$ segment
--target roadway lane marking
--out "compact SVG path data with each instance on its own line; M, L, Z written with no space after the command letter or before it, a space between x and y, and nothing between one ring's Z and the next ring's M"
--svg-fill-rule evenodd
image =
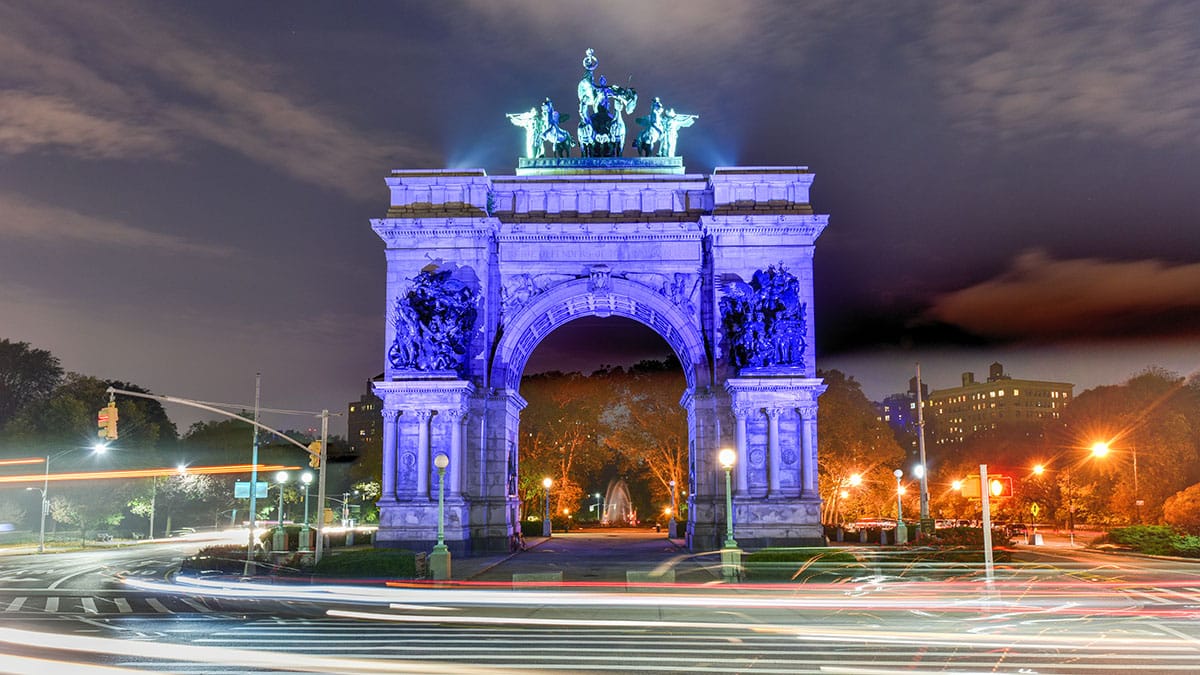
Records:
M119 612L124 613L132 613L132 608L130 604L127 599L118 597L113 599L113 603L114 602Z
M94 598L87 597L80 598L83 609L85 613L98 614L98 610Z
M26 601L28 597L24 596L20 596L15 598L4 611L9 612L14 612L19 611Z
M171 614L173 612L164 606L158 599L154 598L146 598L147 604L157 612Z
M55 596L47 597L45 608L46 613L57 613L59 608L59 597Z

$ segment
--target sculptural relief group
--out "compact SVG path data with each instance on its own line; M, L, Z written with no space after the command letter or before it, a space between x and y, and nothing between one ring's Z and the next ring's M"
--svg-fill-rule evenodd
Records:
M587 49L583 61L584 73L577 86L578 106L577 136L573 136L560 125L569 121L570 115L558 112L550 98L522 113L508 113L508 117L513 124L525 130L525 158L536 159L552 156L558 158L569 157L572 148L578 146L582 157L622 157L626 139L625 115L633 113L638 101L636 89L609 84L604 76L595 74L598 61L592 49ZM635 119L643 129L631 142L630 147L643 157L675 157L679 130L693 125L698 115L676 113L675 109L665 107L657 97L651 101L649 114Z

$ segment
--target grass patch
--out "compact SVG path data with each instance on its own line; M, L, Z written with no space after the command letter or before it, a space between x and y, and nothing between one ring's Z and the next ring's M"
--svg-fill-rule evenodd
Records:
M324 556L314 569L314 574L320 576L346 578L385 578L389 579L412 578L416 577L416 560L414 552L400 549L365 549L343 552Z
M862 570L854 554L838 548L805 548L767 548L746 555L742 560L748 578L754 580L794 580L798 581L811 580L820 575L838 575L852 571L856 573Z

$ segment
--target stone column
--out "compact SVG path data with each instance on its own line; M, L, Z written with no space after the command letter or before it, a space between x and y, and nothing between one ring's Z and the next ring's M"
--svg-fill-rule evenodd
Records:
M449 421L451 429L448 479L447 494L450 498L458 498L460 494L463 458L462 445L463 420L465 416L463 410L452 409L445 412Z
M428 410L420 410L414 412L418 425L418 442L416 451L417 457L416 467L417 471L417 482L416 489L418 498L424 497L428 499L430 495L429 487L430 471L430 434L429 423L433 412Z
M782 459L780 449L779 426L779 418L781 410L777 408L768 408L766 412L768 417L768 494L773 497L780 496L780 479Z
M817 427L817 406L807 406L798 409L801 416L801 445L802 495L815 497L817 494L817 473L815 463L815 456L814 443Z
M384 408L382 412L383 423L382 436L382 467L381 490L381 501L396 501L397 458L398 449L397 442L397 410Z
M740 496L749 496L748 482L749 464L749 457L747 443L747 419L750 409L745 407L735 407L734 412L736 419L736 449L737 453L736 476L736 493Z

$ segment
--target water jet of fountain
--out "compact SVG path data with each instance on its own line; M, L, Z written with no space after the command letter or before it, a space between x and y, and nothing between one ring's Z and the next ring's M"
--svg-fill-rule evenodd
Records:
M609 482L604 501L604 513L601 520L602 525L633 525L637 524L636 513L632 506L626 482L622 479L616 479Z

